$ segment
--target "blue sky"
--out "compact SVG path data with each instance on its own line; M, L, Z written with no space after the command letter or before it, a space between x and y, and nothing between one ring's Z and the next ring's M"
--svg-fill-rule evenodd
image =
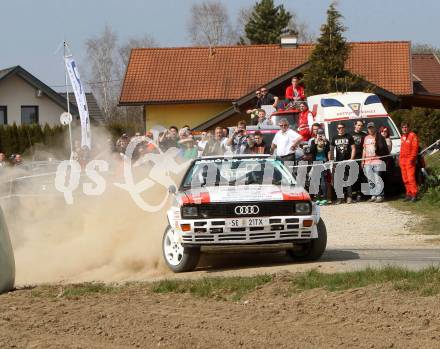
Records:
M161 46L186 46L190 44L186 30L186 26L191 5L200 1L192 0L20 0L0 0L0 13L2 13L0 23L0 69L19 64L49 85L59 85L64 83L64 76L61 50L54 54L64 37L68 40L80 65L85 65L84 43L86 39L100 32L107 23L115 30L122 42L126 38L151 34ZM371 0L367 1L355 0L340 0L338 7L344 17L344 22L348 29L346 36L349 41L390 40L410 40L414 42L426 43L440 47L440 25L438 19L440 8L440 0ZM325 21L326 10L331 0L290 0L280 1L274 0L278 4L283 3L286 8L294 10L313 32L318 34L320 25ZM255 0L223 0L234 23L240 9L254 5Z

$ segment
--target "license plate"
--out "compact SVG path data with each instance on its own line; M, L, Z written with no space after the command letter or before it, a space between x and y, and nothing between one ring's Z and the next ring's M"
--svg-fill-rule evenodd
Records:
M242 218L232 219L226 220L226 226L231 228L236 227L258 227L265 226L269 225L269 220L270 219L266 218L248 217L250 218Z

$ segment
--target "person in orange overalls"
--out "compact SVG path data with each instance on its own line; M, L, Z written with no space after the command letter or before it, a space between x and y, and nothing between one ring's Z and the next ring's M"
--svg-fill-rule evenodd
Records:
M302 136L304 141L308 141L312 136L311 132L311 128L314 121L313 115L312 114L309 110L306 102L301 102L300 107L300 111L298 119L298 125L297 132Z
M402 177L406 190L406 196L404 200L414 202L417 200L417 196L418 190L416 180L416 165L418 150L419 145L417 135L413 132L410 131L409 125L406 121L401 124L402 135L401 138L400 161L400 165Z

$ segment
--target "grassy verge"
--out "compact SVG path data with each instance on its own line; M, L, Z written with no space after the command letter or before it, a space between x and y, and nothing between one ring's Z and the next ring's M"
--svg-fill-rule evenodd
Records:
M260 276L248 277L221 277L205 278L197 280L165 280L156 282L152 284L152 291L156 293L189 293L198 297L236 300L240 300L243 296L260 286L272 281L273 277L270 275L258 275Z
M427 158L427 168L430 175L428 179L428 183L429 187L420 200L415 203L404 202L398 200L389 202L391 206L400 210L414 213L423 217L424 219L421 224L413 227L413 230L418 233L429 235L440 235L440 182L440 152L439 152Z
M101 283L83 283L79 284L75 284L56 287L52 286L41 286L36 288L31 291L32 296L39 297L44 296L54 298L76 298L88 295L95 294L106 294L114 292L117 290L117 286L108 285Z
M354 288L391 283L396 290L414 292L423 296L427 296L440 294L440 268L431 267L418 271L412 271L402 268L389 266L379 269L369 268L358 271L327 274L314 270L299 274L292 274L290 281L285 285L285 294L291 294L317 288L322 288L329 291L341 291ZM197 280L164 280L152 284L152 291L158 293L189 293L198 297L238 300L258 287L271 282L273 278L267 274L262 276L242 277L208 278Z
M327 274L313 270L293 277L291 284L291 290L297 292L317 288L322 288L331 291L339 291L367 286L387 283L391 283L396 290L405 291L412 291L424 296L427 296L440 294L440 268L436 267L431 267L418 271L411 271L403 268L390 266L379 269L371 268L358 271Z
M413 226L412 229L414 232L427 235L440 235L440 205L433 204L424 197L415 203L411 203L399 201L390 201L391 206L398 209L402 211L410 212L423 217L423 219L420 224Z
M86 283L74 285L56 286L40 286L31 290L31 295L37 297L62 298L75 299L92 295L115 294L128 288L135 289L145 289L149 292L161 294L173 293L181 294L185 293L201 298L238 301L250 293L273 282L277 277L268 274L249 277L210 277L192 280L187 279L179 280L164 280L151 283L128 283L124 285L107 285L100 283ZM277 294L292 295L296 293L319 288L332 292L375 285L390 284L397 290L403 292L413 292L419 295L425 296L440 295L440 267L431 267L418 271L413 271L398 267L389 266L381 268L368 268L360 271L331 273L322 273L316 270L298 274L289 274L277 283Z

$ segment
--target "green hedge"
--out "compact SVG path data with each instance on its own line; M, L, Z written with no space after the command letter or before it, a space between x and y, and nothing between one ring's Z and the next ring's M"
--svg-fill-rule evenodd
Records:
M5 153L8 157L12 154L22 154L24 153L35 144L43 144L48 149L57 149L58 152L65 148L65 134L66 128L60 125L58 126L50 127L47 123L43 126L37 124L17 126L15 123L11 125L0 125L0 152Z
M106 124L106 128L110 133L114 142L123 134L126 133L129 137L134 136L136 132L141 132L138 125L133 124L135 123L112 122Z
M414 108L410 110L405 109L401 110L397 110L390 113L391 117L399 128L402 121L406 121L410 123L412 130L417 133L422 147L428 146L440 138L440 109L418 108Z

